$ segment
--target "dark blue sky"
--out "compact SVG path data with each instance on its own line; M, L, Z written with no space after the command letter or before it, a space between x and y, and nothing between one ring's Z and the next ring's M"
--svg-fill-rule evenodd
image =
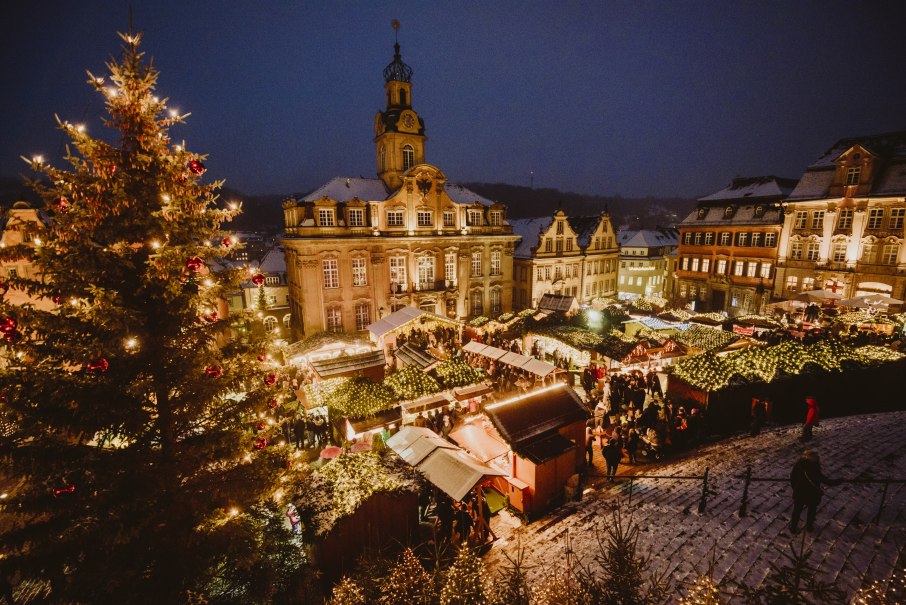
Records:
M598 194L700 196L721 188L735 175L777 174L794 177L839 137L906 129L906 2L673 2L339 2L187 2L132 0L136 29L145 33L143 46L162 73L158 90L175 108L194 114L175 132L192 150L209 154L209 175L248 193L304 192L335 175L374 176L373 117L384 101L382 69L392 58L392 18L399 18L403 58L413 69L413 104L427 123L427 160L439 166L451 180L527 183L533 170L535 186ZM102 102L85 82L85 69L104 75L104 61L120 47L116 32L128 29L128 1L69 2L16 2L17 9L4 8L0 30L0 176L27 172L18 156L39 153L50 159L62 157L65 140L55 128L53 113L98 132Z

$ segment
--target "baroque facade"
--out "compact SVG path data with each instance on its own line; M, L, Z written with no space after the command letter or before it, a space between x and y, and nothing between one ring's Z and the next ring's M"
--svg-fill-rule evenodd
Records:
M798 292L819 289L835 292L846 298L879 292L902 300L906 294L906 247L904 243L904 228L906 221L906 131L843 139L836 143L805 171L796 188L785 201L774 291L779 298L790 298Z
M293 337L300 338L322 331L359 331L382 316L408 305L452 317L496 316L511 309L513 297L513 251L517 239L506 219L506 207L450 182L438 167L425 163L425 121L412 109L412 69L402 61L397 43L393 60L384 71L386 106L374 119L377 179L336 177L301 199L288 199L283 204L285 223L284 239Z
M624 301L644 297L663 297L669 293L666 289L668 282L668 269L671 265L670 256L676 249L678 244L678 231L672 227L640 230L621 230L617 235L619 246L618 297Z
M589 304L596 298L615 297L617 266L619 251L609 213L605 211L598 216L569 217L560 209L551 217L510 220L514 232L522 238L515 250L513 262L514 292L513 309L535 308L543 295L548 293L575 297L580 304Z
M773 290L782 221L781 201L793 191L797 181L773 176L735 178L726 188L698 200L697 207L679 224L680 238L676 269L676 281L672 302L679 307L691 303L696 310L726 312L731 316L756 313L769 301Z

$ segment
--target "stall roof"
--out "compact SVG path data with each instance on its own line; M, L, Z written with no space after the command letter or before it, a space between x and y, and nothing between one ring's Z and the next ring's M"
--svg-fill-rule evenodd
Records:
M521 367L522 369L542 377L546 376L559 369L555 366L547 362L532 358Z
M452 402L443 394L431 394L414 400L403 402L401 405L404 411L412 414L448 405Z
M512 352L508 352L500 358L500 362L520 368L533 358Z
M360 419L339 418L334 421L335 426L342 426L343 432L346 430L345 424L347 421L356 434L359 434L393 424L400 426L402 418L400 409L397 405L392 408L385 410L370 418ZM337 425L338 421L342 425Z
M519 397L486 407L486 413L503 439L519 454L523 456L523 448L537 439L570 424L587 419L589 412L573 389L562 383L557 384Z
M407 306L367 326L367 329L374 337L379 338L420 317L425 316L433 320L442 321L449 324L457 324L458 322L434 313L416 308Z
M380 350L354 355L346 355L342 354L336 357L322 359L310 362L312 369L322 378L329 378L340 374L344 374L374 367L383 367L386 363L384 352Z
M478 461L468 454L460 449L439 449L434 451L416 467L422 472L429 481L457 501L461 501L471 490L487 476L502 476L506 474Z
M494 389L492 385L485 383L480 383L480 384L463 387L455 388L453 392L454 397L459 401L462 401L490 393L494 391Z
M578 310L579 306L575 297L548 293L543 295L538 304L538 309L541 311L567 313L571 311Z
M410 465L416 466L438 448L447 449L457 449L457 446L439 436L431 430L423 427L405 426L387 441L387 445Z
M480 354L484 349L488 348L488 345L483 344L475 340L471 340L462 347L463 352Z
M428 352L418 348L410 343L407 343L395 351L395 355L407 366L415 366L425 371L437 364L439 360Z
M509 451L509 447L504 443L491 435L481 427L474 424L465 424L460 428L450 433L450 438L454 440L460 446L467 450L480 461L486 463L502 455Z
M520 454L535 464L541 464L554 459L566 452L575 448L576 444L559 433L553 433L545 438L533 441L529 444L523 447Z
M463 351L481 355L489 358L495 360L502 358L508 353L508 351L492 346L479 343L475 341L471 341L463 347Z

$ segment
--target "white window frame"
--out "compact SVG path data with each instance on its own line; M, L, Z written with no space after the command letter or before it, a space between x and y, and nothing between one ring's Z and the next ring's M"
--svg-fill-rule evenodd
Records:
M760 266L760 271L759 275L761 278L768 279L771 277L772 264L767 262L762 262Z
M403 256L392 256L388 258L389 278L391 283L396 282L401 292L406 291L408 286L407 277L407 257Z
M812 212L810 227L813 230L818 230L823 228L823 226L825 215L825 210L816 210Z
M774 232L765 233L764 247L772 247L776 246L777 234Z
M355 322L357 331L364 331L371 322L371 306L370 302L360 302L355 305Z
M443 210L443 227L455 227L455 212L448 210Z
M833 242L832 253L832 262L846 262L846 254L848 246L847 242L844 240L838 240Z
M899 244L893 243L889 243L884 245L882 249L881 264L888 265L892 265L896 264L899 251Z
M433 227L433 212L430 210L417 210L417 227Z
M332 289L339 288L339 280L338 259L322 259L322 269L323 287L326 289Z
M489 221L491 226L500 226L502 223L502 211L491 211L489 214Z
M719 239L719 245L723 246L727 246L731 245L732 236L731 232L721 232Z
M435 260L433 256L427 255L423 255L416 258L417 277L417 290L429 290L433 289L435 280Z
M790 292L796 292L798 285L798 276L792 275L788 275L786 278L785 289Z
M342 320L342 309L337 306L331 306L326 309L326 328L328 332L338 333L343 331Z
M445 280L450 285L454 285L457 280L457 252L447 252L444 257Z
M470 274L471 277L483 277L482 256L482 252L478 251L474 251L471 253Z
M852 226L853 216L854 214L853 209L849 208L850 209L841 209L839 213L837 229L840 230L850 230Z
M367 259L363 257L354 257L351 262L352 270L353 286L367 286L368 283L367 278Z
M319 226L324 227L331 227L336 226L335 215L335 210L331 208L318 208L318 222Z
M806 248L806 260L811 261L817 261L819 257L820 251L820 243L813 241L808 241Z
M490 276L497 276L501 275L501 262L502 254L500 250L492 250L490 256Z
M757 276L758 263L750 261L748 261L746 271L746 277L753 278Z
M716 273L719 275L725 275L727 268L727 260L723 259L718 259Z
M415 165L415 151L413 146L409 144L405 144L402 149L402 163L404 172L408 170Z
M808 222L808 211L796 211L795 216L794 225L793 229L805 229Z
M387 210L386 214L387 224L388 227L405 227L405 210Z
M874 230L878 230L882 228L884 216L884 208L869 208L869 214L865 229Z

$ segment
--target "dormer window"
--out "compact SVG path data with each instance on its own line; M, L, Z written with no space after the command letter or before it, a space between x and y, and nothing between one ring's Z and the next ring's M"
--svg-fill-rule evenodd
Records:
M350 227L359 227L364 226L364 209L350 209L348 212L348 223Z
M330 227L335 226L334 213L334 209L322 209L324 208L318 210L318 220L319 226L324 227Z
M501 217L502 213L499 211L492 211L489 213L490 219L490 225L497 226L501 225Z
M757 218L761 218L764 216L765 210L764 206L760 205L756 205L754 211L754 216Z
M479 210L469 210L467 215L468 217L468 225L479 226L482 224L482 212Z
M699 208L697 212L697 219L699 220L703 220L707 215L707 209L705 208Z
M861 174L861 166L855 166L847 168L846 172L845 181L845 185L857 185L859 182Z
M729 206L725 208L724 215L724 219L728 219L732 217L734 213L734 208L731 206Z
M563 221L557 221L556 234L559 235L563 235L564 233L564 228Z

